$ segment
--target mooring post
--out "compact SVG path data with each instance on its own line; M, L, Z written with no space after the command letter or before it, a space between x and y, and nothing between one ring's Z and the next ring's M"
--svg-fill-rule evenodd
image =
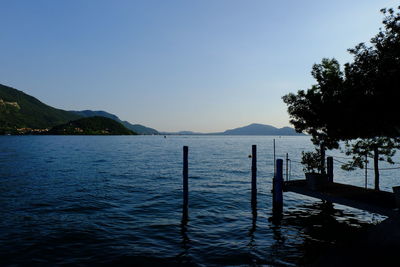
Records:
M368 171L367 172L368 167L368 159L366 154L365 159L365 189L367 189Z
M183 146L183 212L184 216L187 216L188 212L188 146Z
M327 170L328 182L333 183L333 157L327 157Z
M287 152L286 154L286 181L290 180L289 179L288 176L289 178L288 173L288 169L289 157Z
M252 145L252 165L251 169L252 173L251 190L251 201L253 206L256 205L257 199L257 149L256 145Z
M273 214L276 215L281 215L281 214L283 210L283 160L281 159L277 159L276 162L276 174L274 178L273 179Z
M273 158L274 156L273 160L274 172L274 178L276 174L276 156L275 151L276 153L275 144L275 139L273 139Z

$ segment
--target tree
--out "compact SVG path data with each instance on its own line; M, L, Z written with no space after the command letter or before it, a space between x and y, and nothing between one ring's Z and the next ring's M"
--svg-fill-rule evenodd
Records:
M288 112L290 116L290 122L294 125L296 132L305 132L311 135L313 144L320 147L319 152L321 156L322 163L321 172L325 173L325 148L329 149L338 148L338 141L340 139L336 132L340 121L333 110L338 110L338 101L337 97L339 96L343 86L343 74L340 69L340 65L336 59L328 59L324 58L320 64L314 64L311 74L318 82L306 91L300 89L296 94L290 93L282 97L283 101L288 105Z
M379 161L384 160L393 164L392 157L399 147L400 125L400 116L397 115L400 96L399 86L400 82L400 12L396 13L394 9L382 9L381 11L384 15L383 24L385 29L380 29L379 33L370 40L370 46L361 43L349 51L354 57L354 62L345 64L345 79L341 98L343 102L342 106L351 111L351 117L356 118L352 127L345 130L347 135L346 139L361 138L364 139L346 143L347 155L354 154L353 159L342 167L350 170L356 167L364 168L363 157L374 157L375 189L379 190Z
M400 116L397 115L400 102L400 5L397 13L392 9L381 9L384 16L382 23L384 28L379 31L377 35L370 40L370 45L361 42L354 48L348 50L354 58L353 62L345 64L344 72L341 71L339 63L334 59L323 59L320 64L315 64L312 69L312 75L317 83L307 90L299 90L296 95L292 93L283 96L283 100L288 106L288 112L290 116L290 121L298 132L305 132L312 135L314 144L324 142L329 147L336 147L336 140L347 140L361 138L369 138L379 136L393 137L400 136Z
M333 111L337 109L338 104L337 97L342 89L343 83L343 74L337 60L324 58L320 64L314 64L311 74L316 79L317 83L307 90L299 90L296 94L290 93L282 97L283 101L288 105L288 112L290 117L290 121L294 126L297 132L304 132L312 135L312 142L316 145L324 145L329 148L337 148L338 146L336 135L333 130L339 122Z
M348 167L361 165L359 157L366 153L372 153L374 157L375 181L375 187L379 189L379 160L386 158L389 163L399 140L397 138L400 134L400 116L397 115L400 102L400 12L396 13L394 9L382 9L381 11L385 16L383 20L384 30L380 29L379 33L370 41L371 45L361 43L348 51L354 56L354 62L345 64L344 72L341 71L339 63L334 59L323 59L321 63L313 65L312 74L318 83L306 91L300 90L295 94L284 95L283 100L288 106L288 112L290 116L290 121L298 132L305 132L312 135L312 142L316 145L322 145L320 153L324 152L323 146L330 148L338 148L338 141L348 141L347 150L356 154L354 160L348 164Z
M362 139L351 141L346 141L346 155L353 155L353 159L346 164L342 165L342 169L350 171L356 168L366 168L367 158L373 158L374 166L374 174L375 178L374 185L375 190L380 190L379 185L380 178L379 169L379 161L385 161L391 164L395 164L392 159L396 152L396 149L400 149L400 138L376 137L374 138Z
M353 135L366 138L376 136L400 136L400 116L397 116L400 96L399 83L400 85L400 12L396 13L394 9L382 9L381 11L384 15L383 24L385 29L380 29L379 33L371 39L369 46L363 43L358 44L355 48L348 50L354 56L354 61L345 65L345 84L342 99L347 103L343 106L351 107L353 105L351 109L353 116L357 118L356 126L357 130L352 130Z

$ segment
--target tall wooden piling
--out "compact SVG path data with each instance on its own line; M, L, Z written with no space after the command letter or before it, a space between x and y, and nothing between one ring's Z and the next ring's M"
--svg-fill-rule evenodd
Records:
M289 161L289 156L287 152L286 154L286 181L289 181L289 177L288 173L289 167L288 169Z
M273 158L274 156L273 160L274 172L274 178L276 174L276 150L275 143L275 139L273 139Z
M253 206L255 206L257 202L257 149L256 145L252 145L252 165L251 169L252 173L251 190L251 201Z
M367 190L368 180L368 159L366 154L365 159L365 187Z
M281 159L277 159L276 162L276 174L274 178L273 179L273 214L276 215L280 216L282 214L283 208L283 160Z
M186 216L187 216L188 212L188 146L184 146L183 149L183 215Z
M333 157L327 157L327 170L328 182L332 183L333 181Z

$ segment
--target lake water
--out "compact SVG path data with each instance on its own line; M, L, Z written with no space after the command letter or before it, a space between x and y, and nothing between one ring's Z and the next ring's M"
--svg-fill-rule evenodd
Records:
M278 222L271 220L271 190L273 171L273 139L276 138L276 149L278 157L284 157L287 152L292 160L291 179L303 177L302 168L299 164L301 151L313 149L308 137L219 136L104 136L0 136L0 265L109 264L132 265L187 265L202 266L225 265L257 265L290 266L304 263L317 256L321 249L335 243L338 232L346 235L364 227L369 223L379 222L383 217L336 204L332 210L320 201L292 193L284 193L284 218ZM189 219L182 221L182 145L189 145ZM258 200L256 212L252 211L250 200L251 159L247 156L251 153L251 144L256 144L258 151ZM364 174L362 170L348 173L340 170L335 160L335 180L364 187ZM396 169L382 172L382 188L389 191L396 182ZM327 153L343 157L339 152ZM369 187L374 181L370 175Z

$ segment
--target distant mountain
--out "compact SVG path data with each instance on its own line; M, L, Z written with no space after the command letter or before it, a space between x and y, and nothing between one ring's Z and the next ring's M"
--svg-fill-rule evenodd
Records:
M0 84L0 133L14 132L18 128L47 128L73 120L80 118L82 116L63 110L54 108L43 103L37 99L16 89Z
M66 123L61 125L55 126L49 130L48 134L61 135L135 135L136 133L128 129L120 123L112 119L100 116L91 117L83 118Z
M207 135L207 133L202 133L190 131L181 131L177 132L160 132L160 134L165 135Z
M84 111L69 111L83 117L87 117L100 116L112 119L120 123L126 127L127 128L139 134L151 135L155 134L156 135L160 133L156 130L139 124L132 124L127 121L123 121L119 119L119 117L113 114L103 111L82 110Z
M225 132L206 133L202 133L189 131L169 132L160 132L160 134L175 135L274 135L283 136L290 135L288 136L295 135L305 135L301 133L297 133L294 129L289 127L277 128L270 125L258 124L253 123L247 126L237 128L224 131Z
M181 135L201 135L205 133L201 133L190 131L179 131L181 132L177 132L176 134Z
M305 135L301 133L297 133L294 129L289 127L277 128L270 125L258 124L254 123L247 126L242 127L229 130L227 130L224 132L220 134L225 135Z

